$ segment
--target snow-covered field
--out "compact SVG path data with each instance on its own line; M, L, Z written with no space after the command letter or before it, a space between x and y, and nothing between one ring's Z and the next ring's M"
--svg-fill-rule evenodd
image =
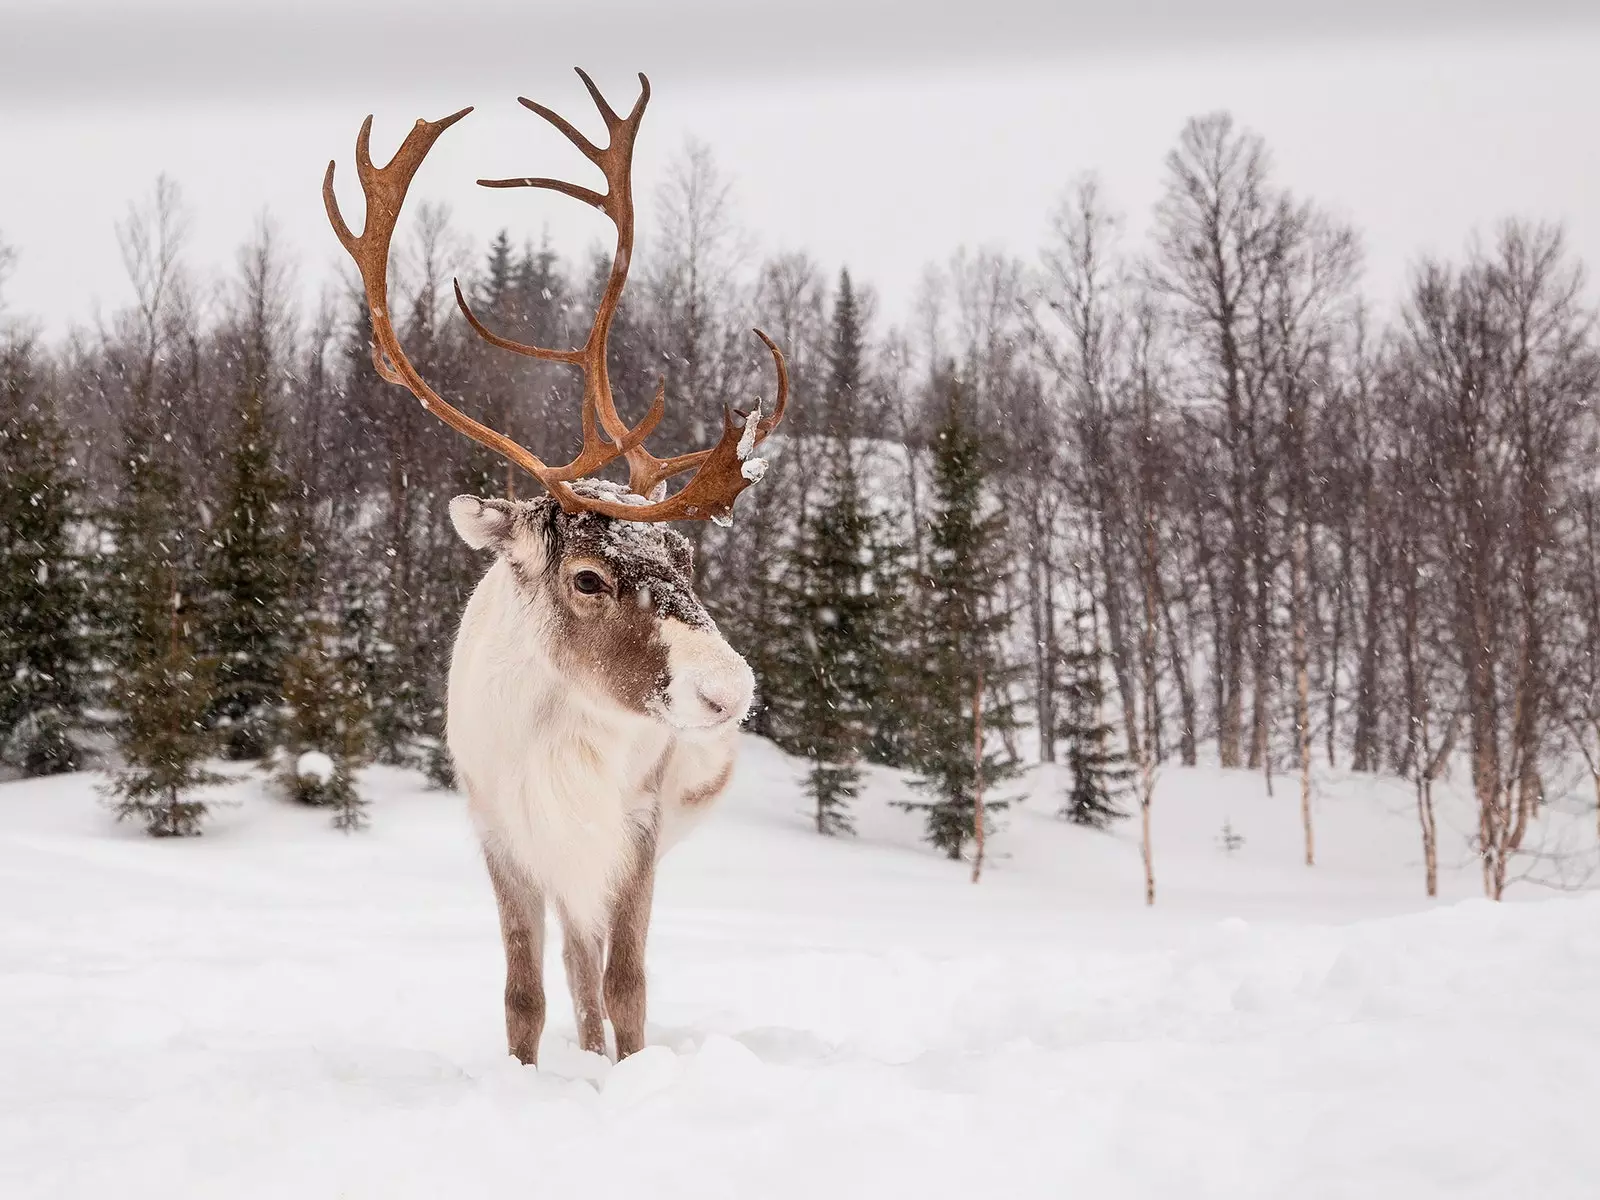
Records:
M351 837L245 783L201 840L156 842L109 822L87 776L0 786L0 1197L554 1197L1092 1197L1574 1200L1600 1194L1600 897L1526 889L1502 907L1481 902L1460 834L1446 833L1445 901L1424 900L1415 827L1404 788L1330 777L1319 796L1320 865L1299 866L1299 802L1288 785L1270 800L1255 776L1169 769L1155 812L1160 904L1144 910L1133 822L1106 836L1062 827L1042 776L1035 799L1006 815L983 883L916 845L917 819L887 807L901 782L874 774L854 841L826 841L809 832L792 764L750 738L731 800L663 865L652 936L650 1049L618 1066L578 1053L557 952L550 953L552 1004L540 1070L522 1068L503 1054L500 951L494 906L459 799L398 771L369 771L374 827ZM1592 850L1592 813L1540 833ZM1225 819L1247 841L1230 855L1216 843Z

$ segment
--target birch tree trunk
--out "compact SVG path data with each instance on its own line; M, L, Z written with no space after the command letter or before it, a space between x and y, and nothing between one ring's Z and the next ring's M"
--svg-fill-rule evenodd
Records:
M1155 729L1160 719L1159 698L1157 691L1157 623L1160 613L1157 591L1159 582L1154 511L1147 504L1144 523L1143 617L1141 636L1142 693L1146 731L1138 758L1140 778L1141 851L1145 882L1145 899L1147 906L1153 906L1155 899L1155 883L1151 834L1151 808L1154 784Z
M1310 686L1306 629L1306 605L1305 562L1307 547L1305 522L1297 519L1291 545L1291 604L1293 609L1292 628L1292 650L1296 679L1295 724L1300 776L1301 810L1304 835L1305 865L1315 866L1313 819L1311 803L1311 763Z

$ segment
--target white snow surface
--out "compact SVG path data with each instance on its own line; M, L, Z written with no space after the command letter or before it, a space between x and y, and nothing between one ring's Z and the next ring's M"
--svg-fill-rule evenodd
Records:
M557 1198L1013 1197L1577 1200L1600 1189L1600 897L1526 888L1502 906L1481 900L1461 835L1468 811L1445 803L1444 899L1426 901L1406 789L1330 772L1318 789L1319 865L1300 865L1298 795L1284 783L1268 798L1259 777L1204 769L1164 771L1154 810L1160 903L1144 909L1134 821L1106 835L1069 828L1054 818L1056 776L1032 773L1033 797L1001 817L984 880L918 846L919 818L890 808L904 781L875 769L857 806L860 838L826 841L809 830L797 764L750 737L726 803L663 862L651 938L649 1049L619 1065L579 1052L555 940L547 953L550 1012L539 1069L520 1067L503 1051L501 953L493 899L461 799L394 769L366 771L374 825L350 836L328 830L324 814L278 801L258 776L218 793L229 799L198 840L154 841L109 819L88 776L0 784L0 1197ZM1593 847L1593 811L1548 819L1540 835ZM1231 855L1216 844L1225 820L1246 842Z

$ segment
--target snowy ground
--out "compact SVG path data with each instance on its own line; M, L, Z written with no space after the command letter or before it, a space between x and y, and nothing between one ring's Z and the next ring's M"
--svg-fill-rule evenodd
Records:
M543 1067L525 1070L503 1055L500 951L493 904L459 800L395 771L373 770L374 828L349 838L246 783L200 841L153 842L108 822L86 777L0 785L0 1197L38 1197L740 1197L1356 1198L1595 1197L1600 1181L1600 898L1522 889L1530 903L1483 903L1459 836L1448 835L1445 903L1426 903L1406 791L1332 778L1319 795L1320 865L1299 866L1297 799L1287 787L1269 800L1256 777L1171 769L1162 780L1156 820L1160 905L1144 911L1133 828L1102 836L1061 827L1045 795L1007 815L984 883L916 846L917 819L888 809L900 781L874 775L857 841L828 842L809 834L790 763L750 738L731 800L664 864L651 943L651 1048L618 1067L578 1052L556 953ZM1540 833L1592 850L1592 813ZM1224 819L1248 840L1232 855L1215 844Z

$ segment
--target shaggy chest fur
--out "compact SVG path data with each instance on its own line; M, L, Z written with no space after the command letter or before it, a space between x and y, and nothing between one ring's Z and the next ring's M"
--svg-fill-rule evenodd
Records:
M588 930L602 928L617 890L652 826L658 831L657 853L677 838L727 781L733 762L734 734L677 732L595 701L556 668L529 627L530 614L508 568L498 563L485 577L467 608L451 665L448 740L487 850L512 864L560 912L565 923Z

